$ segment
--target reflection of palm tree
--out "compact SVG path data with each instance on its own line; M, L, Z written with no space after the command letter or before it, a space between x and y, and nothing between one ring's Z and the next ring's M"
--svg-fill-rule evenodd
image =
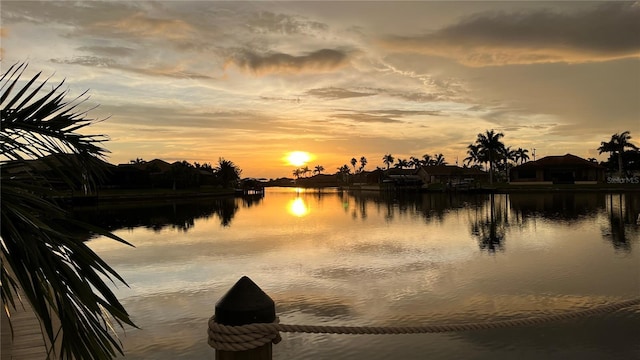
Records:
M221 225L225 227L229 226L236 213L238 208L234 198L220 200L219 206L217 213L221 221Z
M494 194L490 194L490 198L489 211L490 215L483 220L477 220L471 224L471 234L478 238L479 246L481 250L486 250L493 253L498 250L503 250L503 244L506 232L500 216L496 217L495 214L495 203Z
M631 138L629 131L623 131L625 132L613 134L609 142L601 142L601 146L598 148L599 154L604 152L608 152L612 154L617 154L618 160L619 176L623 176L623 161L622 156L625 148L631 148L635 150L639 149L637 146L629 142Z
M125 309L103 279L125 281L89 248L78 230L105 236L126 243L116 236L102 229L80 222L51 199L55 194L49 179L33 175L39 171L28 158L46 164L53 160L58 161L59 179L71 189L79 187L90 192L94 180L105 171L105 164L100 160L106 150L98 145L107 139L100 135L84 135L76 132L95 122L76 109L83 101L65 101L66 92L59 93L62 83L44 92L46 81L32 89L40 74L36 75L20 89L15 88L27 65L12 65L0 78L0 103L2 107L0 114L1 164L1 227L2 249L0 274L2 302L10 314L19 305L17 289L21 289L37 315L49 344L60 344L60 358L112 358L115 351L122 352L120 344L111 335L108 325L111 316L119 324L133 325ZM54 325L54 319L58 319L59 325ZM11 170L19 171L8 176Z
M623 200L623 194L619 194L618 208L616 212L614 208L613 203L614 196L612 193L609 200L610 204L608 211L609 219L609 231L603 235L609 238L615 249L623 250L627 252L631 250L631 243L627 236L627 232L625 216L623 208L624 203L628 204L629 202Z
M385 163L387 167L387 171L389 169L390 165L394 163L395 159L391 154L387 154L385 155L384 155L382 159L383 159L384 165Z

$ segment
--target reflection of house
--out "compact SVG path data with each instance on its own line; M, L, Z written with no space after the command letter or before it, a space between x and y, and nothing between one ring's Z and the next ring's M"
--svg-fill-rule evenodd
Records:
M510 170L510 181L514 183L523 184L529 183L534 184L548 183L549 184L585 184L603 182L605 177L605 168L598 164L576 156L571 154L567 154L563 156L548 156L535 161L531 161L515 167Z
M458 184L464 182L482 182L488 180L488 174L481 170L474 168L464 168L454 165L434 165L432 166L424 166L418 169L417 175L419 176L425 184L441 183L450 184Z

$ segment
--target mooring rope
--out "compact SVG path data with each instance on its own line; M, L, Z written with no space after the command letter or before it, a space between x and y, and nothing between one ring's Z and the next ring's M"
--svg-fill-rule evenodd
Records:
M218 350L229 351L242 351L256 348L271 342L276 344L281 340L279 332L291 332L325 334L368 334L372 335L393 334L409 334L454 332L522 326L527 326L556 321L572 319L611 312L640 304L640 298L597 306L593 308L543 316L485 322L453 324L442 324L419 326L385 326L381 327L369 326L328 326L280 324L277 319L272 323L256 323L239 326L228 326L217 323L214 316L208 321L208 342L210 346Z

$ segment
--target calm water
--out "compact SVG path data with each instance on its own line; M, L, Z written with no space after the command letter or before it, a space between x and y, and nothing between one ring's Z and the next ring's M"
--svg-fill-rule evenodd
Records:
M130 288L121 286L115 291L142 330L127 329L122 335L127 359L214 359L214 351L206 343L207 319L213 314L216 301L243 275L247 275L274 299L281 323L318 325L393 326L486 321L548 314L640 297L640 226L635 224L640 210L640 194L549 193L465 196L433 195L383 196L379 194L271 188L262 199L218 199L189 203L163 203L150 206L97 208L81 213L136 245L134 249L103 239L90 240L91 246L130 283ZM640 359L640 305L614 313L536 326L445 334L365 336L284 334L282 343L274 346L275 359L549 359Z

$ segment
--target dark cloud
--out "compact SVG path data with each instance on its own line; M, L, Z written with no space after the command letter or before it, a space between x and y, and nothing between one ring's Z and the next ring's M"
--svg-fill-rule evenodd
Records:
M248 20L247 25L252 32L261 33L272 33L292 35L297 34L312 34L319 31L324 31L328 30L328 25L318 22L306 20L306 19L284 14L277 14L267 11L263 11L255 14L252 18Z
M382 109L377 110L359 111L344 109L336 109L336 114L330 115L330 119L347 120L357 123L383 123L392 124L407 123L401 118L419 116L439 116L443 114L439 111L421 110Z
M484 13L469 17L456 24L423 36L388 39L382 43L393 48L455 58L466 65L476 66L554 62L580 62L601 61L629 57L640 57L640 4L632 2L610 2L584 11L568 12L539 11L510 13L506 12Z
M531 13L499 13L492 15L477 15L439 32L436 36L440 36L445 40L454 40L460 43L476 44L503 45L518 47L524 44L536 47L569 47L591 51L614 54L640 51L640 6L631 2L617 2L604 4L589 11L574 13L560 13L548 11L542 11Z
M281 53L271 53L263 55L247 50L236 53L229 61L241 69L247 71L260 75L275 73L327 72L346 66L349 61L349 56L347 52L339 50L327 49L323 49L303 55L297 56Z
M331 87L326 87L324 88L319 88L308 90L306 94L322 98L329 99L339 99L359 97L363 97L372 96L377 94L377 92L370 91L364 92L354 91L341 88Z

